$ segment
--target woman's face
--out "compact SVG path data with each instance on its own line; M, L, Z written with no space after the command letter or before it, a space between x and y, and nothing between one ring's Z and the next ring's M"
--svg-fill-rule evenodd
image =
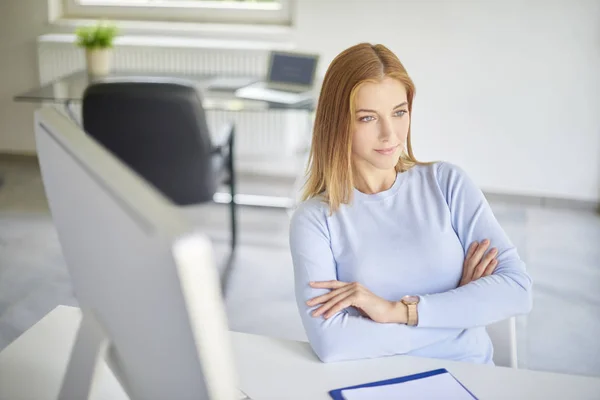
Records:
M393 169L398 162L401 152L405 148L410 121L410 116L408 112L407 94L404 85L396 79L386 77L379 83L364 83L357 92L355 102L356 114L350 117L354 118L354 128L352 134L352 161L357 168L374 168L382 170Z

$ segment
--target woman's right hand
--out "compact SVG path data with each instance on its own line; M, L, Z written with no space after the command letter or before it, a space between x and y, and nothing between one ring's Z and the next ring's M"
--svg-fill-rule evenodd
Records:
M497 254L497 248L492 248L489 252L485 253L490 244L490 241L486 239L480 243L478 242L473 242L469 248L463 266L463 272L459 287L485 276L491 275L495 269L498 263L496 258Z

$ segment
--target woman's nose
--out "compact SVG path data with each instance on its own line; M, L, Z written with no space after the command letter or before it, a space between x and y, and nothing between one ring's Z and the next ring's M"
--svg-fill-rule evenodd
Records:
M393 127L392 122L386 119L381 119L380 122L379 139L387 141L393 134Z

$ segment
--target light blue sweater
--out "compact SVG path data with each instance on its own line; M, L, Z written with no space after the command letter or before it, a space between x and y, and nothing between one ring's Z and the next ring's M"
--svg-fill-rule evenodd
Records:
M441 162L426 166L418 166L398 175L392 188L370 196L355 189L353 201L330 216L327 205L319 198L313 198L301 204L292 217L290 232L290 243L295 275L295 287L297 303L308 339L319 358L325 362L377 357L401 354L492 364L493 348L484 326L513 316L528 313L532 305L532 282L515 248L495 218L483 194L461 169L451 163ZM421 295L418 307L419 324L415 327L399 324L381 324L361 316L355 308L348 308L327 320L309 314L319 306L308 307L305 302L330 290L310 288L309 281L328 281L359 282L375 294L390 301L398 301L405 295ZM493 274L458 288L467 249L473 241L487 239L498 249L498 264Z

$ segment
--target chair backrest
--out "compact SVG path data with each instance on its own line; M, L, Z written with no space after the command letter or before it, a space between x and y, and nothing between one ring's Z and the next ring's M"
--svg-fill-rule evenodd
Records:
M185 82L167 81L156 79L135 78L125 81L103 80L90 84L84 92L82 108L83 129L177 205L192 205L212 200L217 188L217 177L212 164L212 143L200 97L194 86Z
M500 366L516 368L518 367L516 335L516 322L515 317L512 317L487 326L485 327L492 341L494 349L494 354L493 358L495 365Z

